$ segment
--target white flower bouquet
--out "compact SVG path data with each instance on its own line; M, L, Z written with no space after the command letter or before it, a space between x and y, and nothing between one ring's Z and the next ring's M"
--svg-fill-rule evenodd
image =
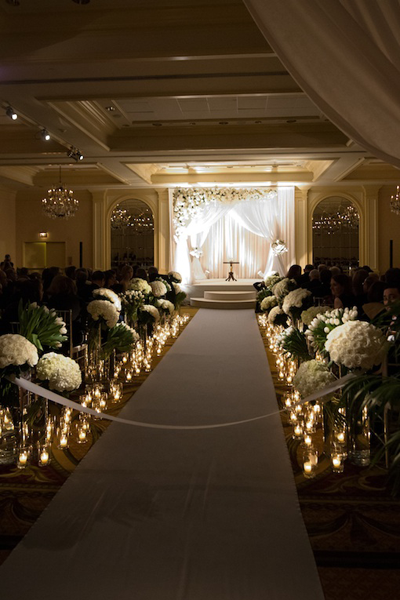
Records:
M133 278L130 283L128 289L131 290L139 291L146 295L152 294L152 290L148 282L143 279L139 278Z
M167 289L163 282L158 280L156 280L150 283L150 285L153 296L156 298L160 298L166 295L167 293Z
M281 303L286 295L291 291L295 290L298 287L296 282L292 279L284 278L272 287L272 292L276 297L279 303Z
M7 334L0 336L0 369L3 370L9 367L18 367L18 370L25 370L36 365L38 361L38 354L36 346L23 336L18 334Z
M116 293L109 289L105 288L98 288L100 289L96 289L92 292L95 299L101 299L110 301L115 306L118 311L121 311L121 301L119 297Z
M357 369L370 370L376 365L380 365L384 357L386 349L386 339L382 331L370 323L363 321L348 321L329 332L326 339L325 348L329 354L332 361L339 365L342 365L350 369Z
M278 275L280 274L275 273L265 278L264 281L265 287L271 291L272 291L272 289L277 283L283 279L283 278Z
M42 356L37 365L36 374L39 379L48 381L49 389L61 392L69 392L80 387L82 380L81 372L78 363L72 359L63 355L50 352Z
M160 314L158 310L155 306L149 304L145 304L139 309L138 314L138 322L142 325L154 324L160 320Z
M58 316L54 309L49 310L46 306L39 306L35 303L23 307L22 300L19 305L18 311L20 327L20 334L34 344L38 350L42 352L44 347L53 348L57 348L61 347L63 342L67 340L66 334L67 332L66 325L62 318Z
M176 283L180 283L182 282L182 278L181 274L175 271L170 271L168 274L172 281Z
M108 330L106 340L101 349L101 353L104 358L108 358L114 350L121 352L127 352L131 351L133 347L139 339L138 333L124 322L121 322Z
M121 299L123 308L126 316L131 324L137 320L137 312L140 307L142 307L145 302L145 296L142 292L134 290L128 290L121 295Z
M267 296L262 300L260 305L261 311L265 312L269 312L272 308L277 306L278 304L276 297L273 295L271 296Z
M160 309L167 314L171 315L175 311L175 307L173 303L168 300L164 299L161 299L157 301L157 308Z
M324 362L315 360L308 360L301 364L293 380L294 387L301 395L304 398L323 389L327 385L333 382L335 378Z
M286 326L287 324L288 317L287 316L282 309L278 306L272 308L269 313L268 316L268 321L272 324L277 326L278 325Z
M330 310L324 313L317 314L309 326L306 332L306 335L314 349L322 353L325 353L325 344L329 333L337 327L347 322L357 320L358 314L356 307L352 309L347 308Z
M302 323L308 327L318 314L321 314L326 312L331 309L325 306L313 306L303 311L300 316Z
M88 312L94 321L98 322L103 323L109 328L113 327L117 324L119 317L119 312L116 307L113 303L107 300L93 300L88 304L87 309Z
M295 319L299 318L302 311L309 306L312 301L312 296L311 292L307 290L302 288L298 288L288 293L284 298L282 308L285 313Z

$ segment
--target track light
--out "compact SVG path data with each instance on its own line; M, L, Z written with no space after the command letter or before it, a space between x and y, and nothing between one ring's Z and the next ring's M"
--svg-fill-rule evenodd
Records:
M51 138L51 137L48 131L44 128L41 131L40 135L41 139L45 141L49 141Z
M19 117L18 116L17 113L13 110L11 106L8 106L6 110L6 114L10 119L15 120Z
M78 162L78 161L82 161L84 158L83 154L77 149L73 147L71 147L68 152L67 155L68 157L73 159Z

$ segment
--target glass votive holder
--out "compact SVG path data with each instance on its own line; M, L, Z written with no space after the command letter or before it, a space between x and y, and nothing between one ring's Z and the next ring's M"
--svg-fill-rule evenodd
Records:
M76 440L78 444L83 444L87 443L88 439L88 431L86 425L86 420L82 420L78 423L77 428L77 440Z
M68 439L69 435L69 431L67 429L63 428L59 428L58 432L57 433L58 443L57 448L61 450L65 450L67 449L69 445L69 441Z
M318 464L318 451L312 446L308 447L303 453L303 473L306 478L311 478L315 477Z
M50 448L48 444L43 444L38 446L38 466L40 467L44 467L50 464L51 460L50 452Z
M18 448L17 453L17 468L19 469L23 469L29 466L31 457L31 448L28 446L22 446Z
M331 454L331 458L332 470L335 473L342 473L344 470L344 457L342 453L338 452L334 452Z
M303 427L301 423L296 423L293 430L292 438L295 439L299 439L303 437Z

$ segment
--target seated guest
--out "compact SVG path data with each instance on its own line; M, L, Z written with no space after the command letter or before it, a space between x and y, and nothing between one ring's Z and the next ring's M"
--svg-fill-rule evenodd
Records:
M290 279L294 279L297 283L301 275L301 266L296 264L292 265L291 265L287 272L285 277Z
M371 286L377 281L379 281L379 277L378 274L374 273L370 273L366 278L363 283L363 290L364 294L367 294L367 299L368 297L368 292Z
M65 275L71 279L75 280L75 275L76 267L74 266L69 266L64 269Z
M356 301L355 305L359 308L367 302L367 296L363 289L363 285L365 280L368 276L368 272L362 269L358 269L354 271L352 278L352 291L355 297Z
M299 277L298 282L300 286L301 287L306 288L307 285L309 281L309 276L311 271L314 270L314 266L310 264L308 264L304 267L303 274Z
M20 300L24 306L33 303L41 304L43 296L43 288L41 280L32 280L28 279L21 283L20 290L16 293L4 312L0 321L0 334L15 332L17 331L12 331L12 327L11 323L20 321L18 312Z
M352 293L351 280L347 275L343 274L335 275L331 278L331 290L334 300L334 308L351 308L355 306L355 297Z
M308 290L314 294L314 290L318 290L318 292L321 286L320 277L320 273L318 269L315 269L311 270L308 277L308 281L303 287Z
M120 283L122 287L122 291L126 291L129 287L131 280L133 276L133 268L129 265L125 265L121 268L119 284ZM147 274L146 277L147 279Z
M329 305L333 305L333 299L330 286L331 280L331 271L327 268L323 268L325 269L319 270L319 281L320 285L312 290L313 295L315 300L317 304Z
M391 305L392 304L400 300L400 285L386 284L383 293L383 302L385 306Z
M143 279L147 281L148 281L148 276L146 270L142 268L138 268L136 272L136 277L139 278Z
M153 282L159 276L158 269L158 268L154 266L150 266L147 271L148 275L148 278L149 282Z
M79 298L77 294L77 288L75 282L67 276L61 275L57 275L53 280L48 290L48 294L49 298L48 303L49 308L54 308L55 310L66 311L71 310L72 326L72 338L74 346L81 344L83 340L84 327L82 321L82 306Z
M105 271L105 278L104 287L108 289L113 289L113 286L117 283L116 270L112 269L110 270Z
M373 283L369 288L367 295L367 302L362 305L363 316L361 317L365 320L371 321L373 319L380 313L385 309L383 302L383 297L386 284L378 280Z

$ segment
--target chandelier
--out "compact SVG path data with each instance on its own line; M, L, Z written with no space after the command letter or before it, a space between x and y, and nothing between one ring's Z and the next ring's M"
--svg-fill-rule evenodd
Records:
M138 215L132 215L129 226L131 231L138 234L150 233L150 232L154 231L154 224L153 217L145 213L147 212L143 212Z
M122 208L118 204L114 209L111 216L111 227L118 230L125 228L129 225L131 220L131 216L128 210Z
M67 190L61 182L61 168L60 166L59 175L59 184L48 190L48 196L42 199L42 204L43 212L49 217L53 219L62 218L67 219L74 216L79 206L79 201L73 197L73 190Z
M400 186L397 186L396 194L391 196L390 202L390 206L391 212L395 213L396 215L400 215Z
M336 232L344 230L354 230L359 228L359 215L356 209L351 204L343 208L341 206L336 212L330 213L324 212L313 219L313 229L332 235Z

